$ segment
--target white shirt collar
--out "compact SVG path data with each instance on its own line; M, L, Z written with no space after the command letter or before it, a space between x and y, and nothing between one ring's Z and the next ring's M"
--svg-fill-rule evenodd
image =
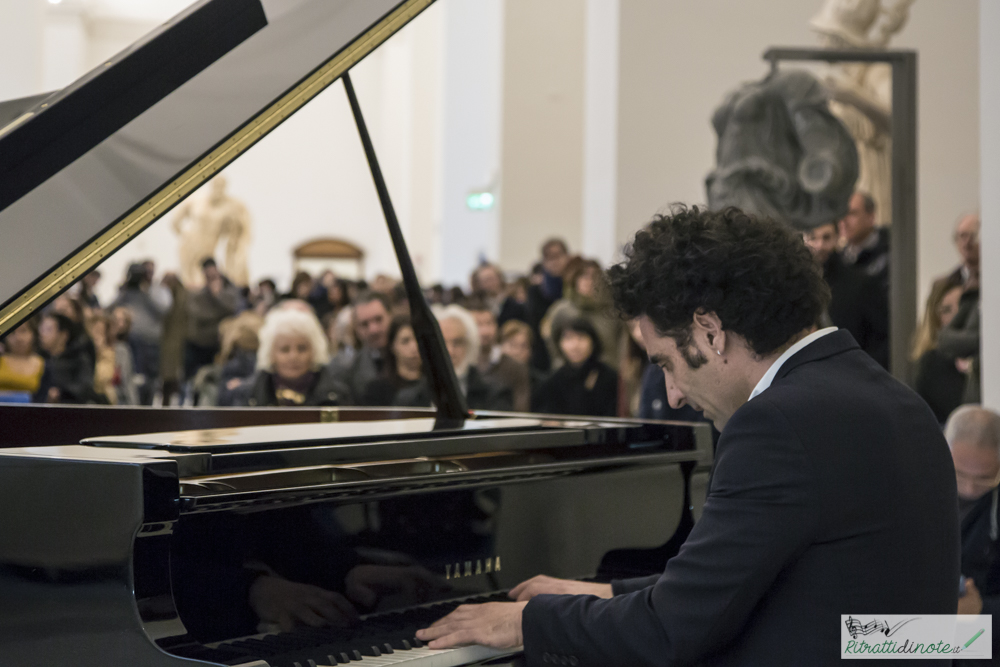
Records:
M770 387L770 386L783 364L791 357L799 351L815 341L839 329L835 326L822 329L812 333L797 342L787 349L770 367L754 388L748 400L752 399Z

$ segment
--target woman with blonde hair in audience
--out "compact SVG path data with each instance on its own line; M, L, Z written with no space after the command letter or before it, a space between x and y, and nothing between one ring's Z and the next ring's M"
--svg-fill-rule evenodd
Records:
M110 404L119 404L119 399L116 383L116 362L114 349L109 342L109 318L103 311L95 310L87 314L85 322L85 329L94 346L95 354L93 385L94 391L99 400L105 401Z
M334 378L328 366L329 356L327 342L321 326L314 314L293 308L277 308L268 313L258 334L257 373L234 391L233 405L260 406L324 406L349 405L353 403L348 387Z
M32 398L39 390L45 369L45 360L36 350L37 333L34 323L29 321L22 324L9 333L3 340L3 352L0 356L0 402L30 402Z
M938 336L941 330L948 325L958 312L959 303L964 287L946 277L934 282L927 301L922 322L915 335L911 359L916 362L913 387L928 403L942 425L954 409L961 404L968 379L966 373L959 368L956 362L942 354L938 349Z

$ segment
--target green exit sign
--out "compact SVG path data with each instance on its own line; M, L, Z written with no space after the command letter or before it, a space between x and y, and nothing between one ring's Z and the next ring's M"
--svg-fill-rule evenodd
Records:
M469 209L474 210L489 210L493 208L495 201L494 195L490 192L476 192L468 195L466 199L466 204Z

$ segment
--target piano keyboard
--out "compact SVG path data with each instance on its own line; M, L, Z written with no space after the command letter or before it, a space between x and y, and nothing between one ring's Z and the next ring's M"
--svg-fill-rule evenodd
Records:
M402 665L406 667L458 667L520 652L516 650L500 650L477 646L438 650L428 648L414 636L418 629L426 627L462 604L510 600L504 591L478 597L431 604L399 611L370 615L354 628L298 628L290 632L264 634L221 642L207 646L192 646L176 652L184 657L231 665L249 665L259 660L264 661L271 667L333 667L341 665L356 667L373 667L387 665Z

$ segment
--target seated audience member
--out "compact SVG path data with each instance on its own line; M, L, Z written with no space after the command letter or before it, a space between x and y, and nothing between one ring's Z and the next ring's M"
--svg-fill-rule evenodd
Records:
M293 278L290 291L280 296L278 300L295 299L307 302L313 289L313 280L309 273L302 271L298 271Z
M238 315L224 320L220 325L221 348L213 368L214 372L214 386L208 390L214 394L214 401L203 403L225 406L232 404L233 394L243 384L250 381L256 370L257 352L259 348L259 332L265 320L253 311L244 311Z
M625 417L633 417L638 415L641 397L642 381L645 369L649 362L645 349L641 343L641 333L638 326L638 321L633 321L630 326L626 327L628 335L623 336L619 348L619 387L618 416Z
M840 236L844 240L843 258L846 263L855 267L874 279L876 284L880 287L886 304L888 303L890 243L888 227L876 227L876 205L871 196L858 190L850 199L848 213L838 224Z
M346 282L337 278L332 272L328 271L323 275L310 299L310 303L313 307L318 318L322 321L331 314L334 318L343 309L349 305Z
M189 296L187 303L187 334L185 343L184 366L186 380L192 381L200 368L212 364L220 349L219 325L222 320L235 314L239 306L240 296L238 289L220 272L213 258L207 258L202 264L205 281L205 286L197 292Z
M532 393L543 383L547 375L530 365L532 345L532 329L522 320L510 320L502 325L500 332L500 342L501 358L493 372L512 388L514 411L530 412Z
M22 324L9 333L3 340L3 352L0 356L0 402L30 402L33 395L38 392L45 369L45 360L35 351L36 333L33 322L29 321Z
M115 386L119 404L126 405L140 405L140 397L135 377L134 360L128 341L129 332L131 325L131 311L125 307L117 307L109 311L108 324L108 343L114 352L115 374ZM168 401L163 402L168 405Z
M497 339L498 329L496 318L485 302L475 299L471 299L465 302L465 307L473 317L476 325L479 337L479 353L476 365L481 373L487 374L495 363L499 360L501 353Z
M51 312L43 316L39 325L39 345L47 356L46 369L36 399L41 402L86 403L94 401L93 380L94 369L90 357L82 347L78 346L72 349L68 347L74 328L72 322L63 315Z
M180 400L183 377L185 341L187 331L188 301L189 293L175 273L169 272L162 275L160 289L168 290L171 297L171 303L163 318L159 357L159 369L161 384L162 405L171 406L175 396Z
M251 380L244 383L234 391L233 404L257 407L272 406L331 406L352 404L349 388L335 378L327 366L328 352L326 340L319 323L313 314L293 309L275 309L268 314L259 333L260 344L257 354L257 371Z
M552 305L563 296L563 277L570 260L567 244L561 239L553 238L546 241L541 247L542 261L539 266L540 270L537 274L533 268L532 284L529 289L525 306L526 321L532 329L533 337L532 366L543 371L549 371L551 364L550 355L540 330L541 321Z
M266 278L258 282L257 288L251 292L250 305L262 318L277 300L278 296L275 282L271 278Z
M116 383L116 362L114 348L110 341L108 316L101 311L93 311L86 317L86 331L95 348L95 358L93 384L96 400L101 403L118 404L118 395Z
M77 299L86 307L95 310L100 309L100 303L98 298L95 293L96 285L101 278L101 274L99 270L93 269L82 277L78 283Z
M944 434L950 447L957 478L962 551L961 558L961 573L965 578L965 593L958 600L958 614L1000 614L1000 507L998 503L1000 476L1000 415L977 406L967 405L959 408L949 417ZM994 656L997 655L997 637L994 636ZM980 664L976 661L967 664Z
M939 332L944 327L948 326L958 312L959 303L963 290L962 286L953 284L950 277L935 281L926 304L923 319L917 332L911 358L916 364L914 376L914 389L926 400L941 424L961 404L968 376L957 368L956 361L945 356L937 349Z
M831 324L849 331L861 348L884 368L888 368L889 359L888 326L888 308L883 290L879 289L874 278L853 266L844 262L841 255L836 252L837 231L833 222L804 233L804 241L823 270L823 276L832 293L827 312Z
M524 302L527 294L519 301L505 283L503 273L498 266L488 263L483 263L471 274L470 281L473 298L483 301L488 307L495 317L499 326L512 319L525 320Z
M942 355L956 362L968 376L963 398L964 403L979 403L981 394L980 373L980 284L979 261L979 219L976 214L960 218L955 231L955 241L964 262L949 278L956 282L960 280L963 287L958 312L949 324L940 330L938 340L938 349Z
M512 394L510 389L482 376L474 364L479 354L479 333L471 314L462 307L453 304L443 307L435 306L434 311L456 375L465 398L468 408L486 410L512 410ZM396 404L403 406L430 406L432 397L425 377L417 386L401 390L397 396Z
M565 363L536 390L532 402L532 411L549 413L600 416L617 416L618 398L618 374L601 361L602 343L592 323L585 318L581 317L572 320L554 331L553 335L558 344L558 352Z
M565 326L567 322L581 317L589 321L599 336L603 350L601 361L614 370L618 369L621 339L624 333L624 324L613 311L603 271L595 260L575 258L568 266L565 272L563 297L554 303L545 316L540 326L541 334L545 336L553 369L562 364L562 358L557 349L557 343L551 334Z
M92 365L96 365L96 349L93 341L86 326L89 309L84 307L82 302L68 294L62 294L52 302L51 311L66 316L72 323L73 329L71 337L67 347L71 350L79 348L88 356Z
M399 392L416 386L421 379L422 362L418 345L409 316L396 316L389 326L385 369L380 376L368 384L360 404L371 406L389 406L393 405Z
M391 304L384 294L367 290L357 295L351 310L355 335L361 346L360 349L344 349L331 362L331 368L338 379L349 387L353 396L360 397L365 395L367 385L381 375L385 368L385 350L388 343L388 329L391 322Z
M163 334L164 318L172 304L169 290L153 287L150 267L144 263L133 263L128 268L125 282L122 286L117 297L110 307L114 309L120 307L128 308L131 314L131 324L128 342L131 350L141 403L149 406L152 402L160 368L161 341Z

